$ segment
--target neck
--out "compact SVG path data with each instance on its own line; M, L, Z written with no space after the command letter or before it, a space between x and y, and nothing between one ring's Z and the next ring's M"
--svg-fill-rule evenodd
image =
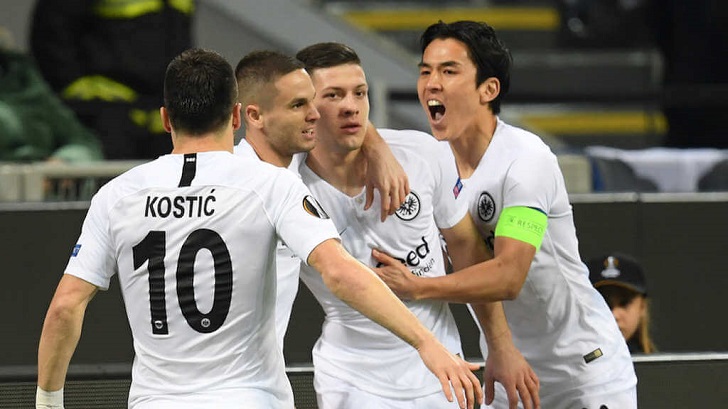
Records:
M306 161L307 166L320 177L340 191L352 197L358 195L365 185L367 166L365 158L360 149L344 153L340 153L329 150L325 151L321 146L321 141L308 155Z
M292 155L281 154L272 147L267 141L265 136L259 132L251 131L253 132L246 132L245 139L251 146L259 158L263 161L276 166L286 168L289 166L292 160Z
M496 128L497 120L495 116L491 114L485 120L477 123L471 128L467 129L458 137L450 141L450 145L453 151L460 177L464 179L469 178L474 172L488 148L493 137Z
M233 152L233 138L232 129L228 129L223 132L213 132L200 135L191 135L183 133L178 133L172 130L172 136L174 148L171 153L176 154L183 154L216 151L222 151Z

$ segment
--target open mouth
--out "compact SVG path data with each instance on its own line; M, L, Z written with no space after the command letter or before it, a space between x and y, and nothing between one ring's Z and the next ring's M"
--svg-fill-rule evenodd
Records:
M434 100L427 100L427 104L432 120L439 121L444 115L446 110L444 105L440 101Z
M315 136L315 132L314 129L308 129L310 130L306 130L302 131L302 135L307 138L312 138Z

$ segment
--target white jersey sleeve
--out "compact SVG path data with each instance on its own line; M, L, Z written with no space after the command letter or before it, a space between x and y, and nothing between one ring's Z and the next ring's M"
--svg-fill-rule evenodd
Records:
M118 271L109 232L108 205L109 200L108 189L102 188L92 200L87 214L83 224L81 234L73 250L65 271L66 274L71 274L88 282L103 290L109 289L111 277Z
M332 222L322 224L320 220L330 220L329 216L319 203L298 178L294 174L289 174L295 181L288 192L279 216L276 220L276 229L281 239L303 263L308 264L308 257L318 244L329 238L340 239ZM311 237L318 237L312 241Z
M537 151L520 157L513 161L504 180L503 195L504 200L503 208L521 206L534 208L546 214L551 208L559 188L558 180L561 176L556 157L543 151ZM537 173L533 169L538 169Z

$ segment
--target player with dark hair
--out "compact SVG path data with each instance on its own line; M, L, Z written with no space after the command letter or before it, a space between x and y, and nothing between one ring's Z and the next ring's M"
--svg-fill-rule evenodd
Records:
M394 216L381 223L378 209L363 210L359 204L363 201L364 183L371 168L366 163L361 147L367 134L375 131L369 121L368 83L359 58L354 50L344 44L327 42L311 45L298 52L297 57L305 63L316 89L316 106L322 116L316 123L317 144L299 168L302 179L330 213L348 251L361 262L373 267L378 265L371 252L382 251L391 254L414 275L426 277L445 276L445 264L440 247L439 233L443 235L451 249L450 255L455 266L463 267L486 259L487 251L467 211L467 204L452 190L458 178L454 160L446 143L438 141L419 131L382 129L378 130L406 171L412 190ZM323 284L318 274L305 267L300 275L324 309L326 316L322 331L313 351L315 372L314 381L319 407L336 409L370 407L417 408L448 408L453 406L439 396L437 383L405 344L338 300ZM537 395L537 379L527 385L523 378L536 377L511 342L501 303L486 305L479 311L492 336L488 338L501 359L503 372L497 375L515 394L518 388L524 396ZM461 353L460 338L453 318L445 301L409 301L408 308L454 353Z
M293 408L293 394L286 377L282 354L276 343L274 321L276 275L274 267L276 241L283 239L295 254L321 273L327 286L347 303L394 332L415 348L440 382L447 397L452 398L453 389L461 408L474 402L479 384L466 363L448 352L371 271L344 252L333 224L298 178L289 172L257 160L245 160L233 154L233 133L241 124L236 81L232 68L219 54L192 48L171 61L165 78L165 106L160 109L162 121L172 136L174 152L126 172L103 186L93 198L77 243L46 315L39 347L36 408L62 408L66 371L80 336L85 310L98 289L107 289L114 273L118 275L134 342L135 356L129 400L130 409L237 408Z
M470 212L494 258L443 277L429 278L415 277L396 268L382 270L380 274L400 296L413 299L432 299L475 303L502 300L515 345L521 351L540 379L540 397L543 408L636 408L636 377L629 352L609 310L589 281L587 268L581 261L571 207L557 158L538 136L503 122L497 115L510 83L511 54L488 24L469 20L451 23L439 22L428 27L421 36L422 56L417 86L420 103L428 117L434 138L449 141L457 163L463 195L470 203ZM502 393L495 393L495 408L508 408ZM487 370L491 357L481 339ZM486 402L493 396L486 390ZM388 264L398 267L391 259Z
M242 117L245 128L245 135L235 147L235 153L244 157L255 158L280 167L290 167L296 172L303 153L309 151L316 145L315 124L320 116L313 103L315 90L303 63L297 59L272 50L257 50L246 55L238 63L235 71L239 89L238 100L242 106ZM362 150L368 161L367 202L361 205L362 209L368 209L374 199L373 189L375 185L380 193L383 218L398 208L407 193L407 178L401 167L379 135L371 134L364 142L369 149ZM300 260L280 241L277 248L277 288L276 329L279 342L282 348L299 282Z

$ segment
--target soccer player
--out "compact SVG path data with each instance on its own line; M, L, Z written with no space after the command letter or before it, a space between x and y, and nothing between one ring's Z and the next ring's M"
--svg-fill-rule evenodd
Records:
M381 277L403 298L422 300L427 299L477 303L482 301L503 300L514 343L534 369L541 382L540 396L543 408L636 408L636 377L630 356L612 314L589 281L587 268L581 261L569 198L556 157L538 136L507 124L498 118L501 101L509 89L511 58L509 52L488 24L469 21L449 23L438 22L427 28L421 37L422 55L417 86L420 103L428 116L434 138L448 141L455 156L462 185L461 193L470 203L470 212L493 255L493 259L443 277L421 278L406 273L394 260L379 260L393 267L379 270ZM495 408L508 407L501 394L496 393ZM481 342L484 356L491 358Z
M345 301L393 331L413 346L440 381L448 399L454 390L461 407L474 402L478 384L469 365L446 350L369 269L352 259L340 245L335 227L299 179L287 171L256 160L246 160L233 155L233 133L241 124L234 69L217 53L192 48L174 59L167 69L164 86L165 105L159 110L166 129L172 134L173 153L133 169L110 181L94 196L80 236L46 315L39 347L36 408L62 408L65 373L80 336L85 309L98 289L106 289L113 274L118 273L136 351L128 406L135 409L234 408L293 408L293 397L276 340L273 319L275 299L275 273L272 269L277 239L285 240L294 253L321 273L326 284Z
M369 127L368 84L358 56L350 47L337 43L318 43L300 50L296 57L305 63L316 89L316 106L322 116L316 124L317 145L299 167L302 179L329 212L347 250L362 263L375 266L371 250L376 249L393 254L417 276L442 276L446 272L439 239L440 230L453 249L452 258L456 265L465 266L486 259L487 250L467 212L467 203L458 200L452 190L458 178L454 160L446 143L436 141L428 135L415 131L378 130L408 174L411 190L403 205L382 224L379 209L362 210L365 191L364 185L369 168L360 148ZM336 298L326 287L317 273L305 267L300 276L323 307L326 316L321 335L313 350L315 386L319 408L449 408L453 405L443 400L438 392L439 386L407 345ZM408 302L409 309L454 353L462 354L458 332L447 303L435 301ZM513 348L509 338L502 338L504 361L532 374L520 354ZM496 324L507 325L499 302L493 304L493 316L500 312L500 321L488 322L495 331ZM510 361L510 354L521 361ZM538 393L535 381L533 393Z
M290 56L271 50L258 50L248 54L239 61L235 70L238 87L238 100L241 104L242 119L245 126L245 135L235 147L235 153L244 157L255 158L280 167L298 166L298 161L291 165L295 154L311 150L316 142L314 125L320 116L313 103L315 90L302 62ZM377 134L365 139L370 149L366 151L369 165L373 170L367 188L368 200L361 208L367 209L373 200L372 187L379 186L381 204L385 209L384 216L397 209L404 199L407 181L406 176L387 146ZM278 341L282 348L299 282L300 261L282 241L277 244L276 268L278 277L277 284L276 329Z

